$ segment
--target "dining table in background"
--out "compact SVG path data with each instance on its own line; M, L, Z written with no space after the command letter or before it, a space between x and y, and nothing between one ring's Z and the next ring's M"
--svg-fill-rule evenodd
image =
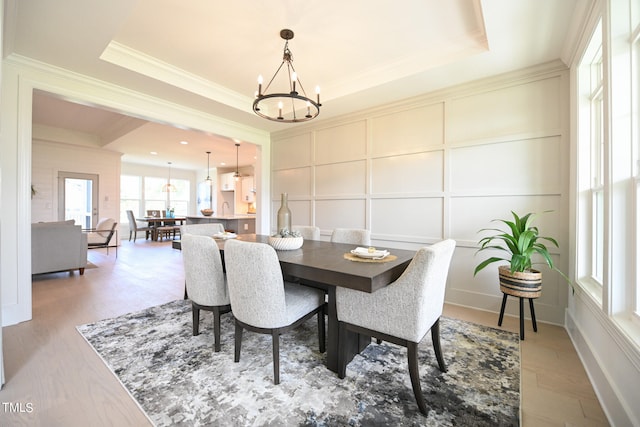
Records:
M371 293L388 285L400 277L413 258L416 252L412 250L392 249L386 248L394 258L372 262L361 262L348 259L344 256L357 247L351 244L335 243L326 241L304 240L302 247L295 250L276 250L283 274L287 280L295 280L305 285L324 289L328 294L327 367L334 372L338 372L338 349L346 345L349 349L347 363L370 343L370 337L349 331L347 342L339 342L338 323L336 305L336 287L343 287ZM253 242L268 243L268 235L245 234L234 237L239 240ZM224 247L225 239L216 239L224 259Z
M164 217L160 216L156 217L146 216L141 218L137 218L138 221L143 221L148 222L151 233L151 237L153 241L157 241L159 236L158 233L158 227L165 225L172 224L182 225L186 221L186 217Z

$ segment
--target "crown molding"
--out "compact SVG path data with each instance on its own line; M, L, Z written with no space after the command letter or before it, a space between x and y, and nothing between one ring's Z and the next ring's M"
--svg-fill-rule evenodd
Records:
M156 58L112 40L100 56L102 60L173 86L221 103L242 111L247 111L247 106L252 104L253 98L238 93L194 74L188 72Z

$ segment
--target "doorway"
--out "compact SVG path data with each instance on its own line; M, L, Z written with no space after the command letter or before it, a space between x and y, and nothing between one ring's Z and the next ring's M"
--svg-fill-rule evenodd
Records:
M88 229L92 228L97 224L98 218L98 175L60 171L58 174L59 198L59 207L58 218L60 221L74 219L76 225L80 225L84 229Z

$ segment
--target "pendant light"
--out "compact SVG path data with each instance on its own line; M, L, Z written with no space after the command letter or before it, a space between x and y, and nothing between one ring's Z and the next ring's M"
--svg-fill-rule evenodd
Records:
M171 162L168 162L169 168L168 180L167 183L162 186L162 192L174 192L176 191L176 187L172 184L171 183Z
M235 181L239 181L240 176L239 171L239 165L238 167L239 161L238 162L239 156L239 148L240 144L239 143L235 143L236 149L236 170L234 174Z
M207 156L207 177L205 181L206 184L211 187L213 184L212 180L210 177L210 171L209 160L211 152L209 151L206 152Z

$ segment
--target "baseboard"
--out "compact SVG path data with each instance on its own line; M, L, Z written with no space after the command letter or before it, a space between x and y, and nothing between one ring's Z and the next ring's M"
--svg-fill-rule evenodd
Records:
M620 395L620 391L605 370L602 369L604 362L600 360L598 355L592 351L592 344L588 336L585 335L571 314L568 309L565 314L566 329L580 359L605 414L608 420L611 425L637 425L632 418L632 414L618 397Z

